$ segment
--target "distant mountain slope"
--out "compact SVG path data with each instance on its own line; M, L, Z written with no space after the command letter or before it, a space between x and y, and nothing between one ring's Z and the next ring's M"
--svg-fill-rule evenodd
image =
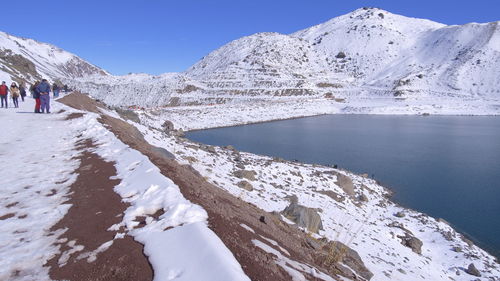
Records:
M32 39L27 39L14 36L0 31L0 78L4 80L23 81L33 81L43 78L47 78L52 80L58 78L76 78L94 74L103 75L107 75L107 72L66 51L49 44L38 42Z
M280 94L307 94L307 91L297 90L310 88L314 85L314 81L322 79L327 75L327 63L311 46L310 44L302 39L276 33L260 33L235 40L211 53L186 71L187 76L204 83L208 89L229 90L235 93L242 91L249 94L265 93ZM274 92L282 89L288 89L288 93Z
M172 99L181 104L190 104L195 97L199 103L219 103L238 102L258 98L270 99L280 97L314 97L333 96L343 100L384 98L389 99L455 99L459 104L471 99L482 100L500 99L500 37L499 22L481 24L473 23L457 26L449 26L423 19L410 18L393 14L377 8L361 8L350 13L330 20L324 23L287 35L276 33L259 33L232 41L207 55L183 73L176 76L145 78L144 83L136 79L134 88L142 97L142 106L160 106L170 104ZM90 80L70 82L86 90L90 88L95 95L123 95L121 91L111 91L106 87L85 86ZM152 82L162 86L160 91L153 91L152 95L160 95L153 105L148 97ZM129 78L116 77L114 84L124 83L130 85ZM115 99L119 104L130 105L130 100ZM182 91L186 86L190 91Z

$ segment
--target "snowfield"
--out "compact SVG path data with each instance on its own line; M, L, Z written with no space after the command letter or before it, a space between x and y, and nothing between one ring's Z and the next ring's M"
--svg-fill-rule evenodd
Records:
M147 157L125 145L96 120L98 114L88 113L81 118L64 121L63 116L77 111L52 101L52 114L31 114L34 104L33 99L27 99L19 109L10 108L0 110L0 117L5 123L4 132L0 137L2 159L10 159L0 163L0 169L9 173L1 176L0 230L3 234L0 239L0 280L49 280L48 268L43 265L60 250L56 242L65 243L69 248L59 261L61 267L72 254L93 262L96 255L105 251L114 241L108 241L96 249L86 249L73 241L58 241L61 231L54 232L49 229L63 217L71 205L66 203L70 185L76 180L75 169L80 165L75 156L79 153L76 149L77 141L91 139L98 145L93 151L105 160L114 162L118 172L115 178L121 181L114 189L131 206L124 212L122 224L108 226L112 229L124 229L123 233L116 234L115 239L120 239L125 235L131 235L145 246L145 251L155 272L155 280L249 280L232 254L221 241L207 226L205 209L186 200L172 181L161 174L158 168L151 163ZM151 214L162 209L166 212L156 220L148 220L143 228L135 228L138 224L136 217ZM67 110L64 114L53 114L61 109Z

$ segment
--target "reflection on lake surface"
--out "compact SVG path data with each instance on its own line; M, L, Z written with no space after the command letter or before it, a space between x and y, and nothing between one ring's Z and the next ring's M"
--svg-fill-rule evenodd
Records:
M430 116L330 115L192 132L187 133L189 139L212 145L232 145L239 150L304 162L338 166L357 173L367 173L395 192L394 199L403 205L448 221L459 230L466 233L482 246L496 256L500 255L500 117Z

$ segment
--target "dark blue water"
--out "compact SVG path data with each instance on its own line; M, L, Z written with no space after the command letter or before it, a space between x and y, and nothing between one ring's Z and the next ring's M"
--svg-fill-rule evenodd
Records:
M213 145L232 145L239 150L304 162L338 166L358 173L367 173L395 192L393 199L403 205L448 221L456 228L494 255L500 256L500 117L418 116L335 115L322 116L233 127L190 132L186 135L192 140Z

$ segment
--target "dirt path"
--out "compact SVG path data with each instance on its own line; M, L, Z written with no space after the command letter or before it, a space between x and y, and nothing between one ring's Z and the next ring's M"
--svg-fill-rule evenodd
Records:
M68 202L73 205L63 219L53 226L52 230L61 229L68 229L60 238L66 242L60 244L62 253L56 256L48 262L50 269L50 277L55 280L133 280L144 281L153 279L153 273L151 267L143 253L143 246L126 235L120 239L113 239L118 231L108 231L107 229L114 224L121 222L123 213L128 206L121 202L121 197L112 189L121 181L109 179L117 174L113 163L105 161L96 154L88 150L94 146L90 139L79 143L77 149L83 152L79 157L81 162L79 168L74 172L78 174L76 182L70 186L70 195ZM89 262L87 257L78 259L81 254L89 253L108 241L114 242L107 250L97 254L94 261ZM84 246L83 250L72 253L64 266L59 266L59 261L63 261L66 255L78 245ZM68 243L75 240L75 245Z

